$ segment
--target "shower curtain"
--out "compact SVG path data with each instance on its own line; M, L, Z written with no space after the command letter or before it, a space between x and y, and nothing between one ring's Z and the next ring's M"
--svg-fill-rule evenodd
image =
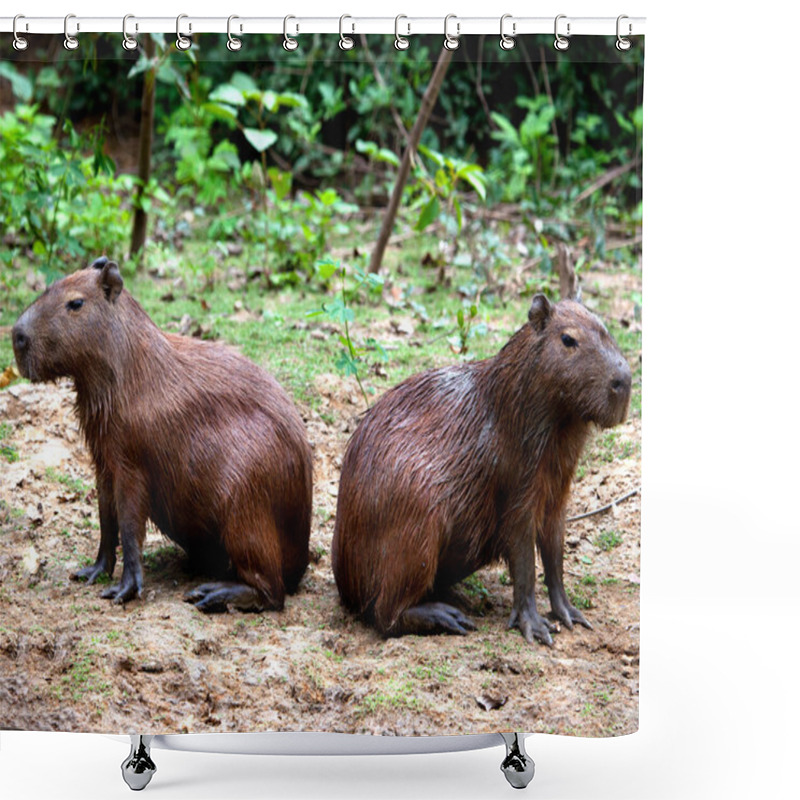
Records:
M397 37L341 35L298 34L289 21L286 36L250 36L188 35L137 34L132 19L122 48L119 34L71 34L80 46L65 49L62 36L29 36L28 48L15 50L5 34L0 48L0 729L115 733L135 731L170 733L309 731L421 736L513 730L599 737L632 733L638 725L642 281L641 220L643 39L626 51L606 37L520 36L459 36L455 19L445 35L409 35L399 19ZM232 549L206 543L202 530L168 537L175 500L151 484L152 507L141 548L141 591L124 594L125 532L113 575L99 569L87 586L105 524L92 446L75 400L82 374L45 381L24 366L17 319L48 287L80 270L99 282L107 300L114 277L162 332L226 345L273 376L296 410L312 453L313 483L301 577L280 608L237 609L234 593L205 611L195 603L221 563L240 582ZM553 466L542 485L552 494L566 484L563 534L530 533L528 549L503 549L506 496L481 494L481 475L501 466L516 487L528 466L505 440L485 450L479 427L532 418L539 402L509 389L528 362L520 355L478 392L472 380L520 332L569 299L582 305L591 334L572 321L552 335L560 360L590 353L589 335L618 351L630 378L626 412L605 423L589 422L570 476ZM375 467L355 471L346 490L347 447L398 391L421 374L436 374L439 388L426 411L458 416L451 437L419 439L404 415L426 400L411 392L364 447L370 452L388 440L395 484ZM387 584L403 568L394 591L402 594L425 569L428 544L439 561L429 580L421 627L380 625L371 596L361 606L345 593L340 564ZM435 547L413 526L371 547L373 531L348 551L334 540L351 529L345 490L401 519L442 519ZM171 470L204 490L183 507L193 509L220 493L219 475L259 434L248 421L241 438L198 449ZM164 397L158 352L142 345L122 394ZM208 421L178 415L163 447L178 453ZM226 395L222 361L192 383L192 391ZM546 436L536 428L545 457L567 434L553 410ZM424 498L413 487L428 463L449 465ZM58 320L45 336L41 359L56 360L66 323ZM525 571L535 606L526 626L516 590ZM69 342L70 353L91 347L91 324ZM140 417L143 473L154 431ZM564 393L554 389L541 401L561 410ZM487 523L473 528L460 512L468 506ZM564 612L554 572L562 560ZM489 401L507 385L507 403L494 407ZM583 372L575 395L599 378ZM556 379L541 372L531 387Z

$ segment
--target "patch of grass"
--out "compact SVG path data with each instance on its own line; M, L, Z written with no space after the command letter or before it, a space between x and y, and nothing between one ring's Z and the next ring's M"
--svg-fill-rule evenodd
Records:
M144 552L142 556L143 565L151 572L167 568L172 565L171 563L175 558L181 552L178 547L171 545L165 545L160 547L150 550Z
M580 588L575 588L571 589L567 589L570 601L575 608L586 610L592 608L593 604L589 595ZM596 594L596 589L594 591Z
M619 546L622 542L622 537L617 531L611 530L604 530L594 538L594 544L602 550L608 552Z
M75 702L80 702L87 694L110 696L112 692L110 684L98 677L99 667L96 661L98 641L92 637L89 646L81 645L77 648L76 656L65 674L52 690L57 699L61 700L66 695Z
M0 423L0 458L9 463L13 463L19 460L19 453L17 448L5 440L10 439L13 432L13 427L9 424L5 422Z
M410 675L418 680L433 680L439 683L448 683L452 680L453 676L452 670L450 664L445 661L437 662L433 660L429 660L424 663L411 668Z
M489 598L489 591L477 575L473 574L461 582L461 586L466 594L470 597L484 601Z
M390 679L383 690L375 690L366 695L356 709L358 715L372 714L381 709L423 710L427 705L424 700L416 695L417 688L413 680Z
M71 491L77 493L85 495L92 489L92 485L87 483L79 478L75 478L63 473L57 472L52 466L45 469L45 475L51 482L55 482L61 484Z

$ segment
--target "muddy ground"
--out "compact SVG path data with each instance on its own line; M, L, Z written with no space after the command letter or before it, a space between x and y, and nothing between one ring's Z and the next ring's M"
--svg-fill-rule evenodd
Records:
M605 513L569 524L564 572L568 589L578 596L594 629L561 630L552 648L526 643L517 630L506 629L513 595L505 564L484 569L462 587L465 604L479 628L467 637L412 637L384 640L340 608L331 569L330 554L341 456L362 405L355 384L334 375L318 375L316 389L324 397L319 410L302 409L315 453L315 489L311 563L298 594L289 598L283 613L203 615L181 599L202 577L190 574L184 555L154 528L147 533L143 598L119 607L100 598L101 586L87 587L69 580L70 572L94 559L100 537L92 468L74 416L69 382L43 386L18 382L0 393L0 418L18 461L0 460L0 728L157 733L287 730L312 730L399 735L490 732L508 730L602 736L630 733L638 727L640 498L638 494ZM598 433L579 472L568 511L570 517L603 505L640 486L640 418L633 418L617 429L612 446ZM540 609L549 610L540 568L536 587Z

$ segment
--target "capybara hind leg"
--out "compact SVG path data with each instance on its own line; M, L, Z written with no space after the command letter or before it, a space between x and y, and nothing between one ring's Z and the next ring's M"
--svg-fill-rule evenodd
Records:
M430 602L413 607L403 612L396 623L396 635L409 634L425 635L445 633L459 635L465 635L476 628L475 624L457 608L441 602Z
M212 582L203 584L186 593L184 597L185 601L192 603L198 609L206 613L226 612L229 604L242 611L251 611L256 612L265 610L265 604L263 596L254 588L245 584L226 582Z

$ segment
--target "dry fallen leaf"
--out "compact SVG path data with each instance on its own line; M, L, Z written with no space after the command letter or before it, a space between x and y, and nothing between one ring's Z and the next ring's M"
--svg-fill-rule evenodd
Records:
M14 365L9 365L0 375L0 390L6 387L15 380L20 379L20 374Z

